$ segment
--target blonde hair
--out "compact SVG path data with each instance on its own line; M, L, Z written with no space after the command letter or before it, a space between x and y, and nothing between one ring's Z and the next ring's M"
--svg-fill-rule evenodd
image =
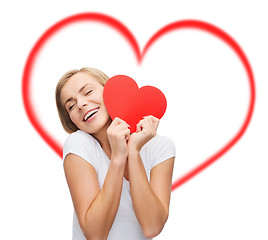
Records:
M64 129L67 133L72 133L78 130L78 128L71 120L67 111L63 105L60 98L61 91L66 82L73 76L77 73L80 72L88 73L90 75L96 78L97 81L104 86L107 81L109 78L106 74L99 70L94 68L81 68L80 70L74 69L67 72L61 77L56 87L55 95L56 99L56 103L59 117L62 125Z

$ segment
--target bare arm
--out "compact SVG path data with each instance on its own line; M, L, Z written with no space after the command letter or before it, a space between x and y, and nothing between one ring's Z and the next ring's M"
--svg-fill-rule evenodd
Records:
M171 188L172 172L173 170L174 158L169 159L161 163L153 168L151 172L151 178L149 184L146 173L141 159L139 153L133 151L129 156L128 165L129 163L129 177L131 193L134 208L136 216L142 228L143 232L146 237L151 238L156 236L160 233L164 226L167 220L169 212L169 208Z
M171 158L159 164L152 169L150 182L149 183L147 177L139 152L142 146L150 139L155 136L155 133L158 123L157 119L150 117L142 121L138 127L138 133L131 134L129 145L129 155L128 164L130 187L133 204L135 213L145 236L149 238L157 236L163 228L168 217L170 197L171 192L172 176L174 162L174 158ZM154 119L157 122L153 122Z
M95 169L88 162L76 155L72 154L68 154L64 163L65 174L71 194L74 206L79 223L82 230L87 239L106 239L115 217L118 209L122 186L124 168L118 164L111 163L106 176L105 181L101 190L99 188L97 176Z
M111 124L109 132L109 139L112 149L111 161L102 189L99 188L99 186L96 172L93 166L83 159L74 154L68 154L65 159L64 166L65 174L72 198L74 206L80 226L84 234L87 239L106 239L112 226L114 220L118 209L121 194L124 170L128 152L126 144L126 138L129 134L129 130L124 122L118 119Z

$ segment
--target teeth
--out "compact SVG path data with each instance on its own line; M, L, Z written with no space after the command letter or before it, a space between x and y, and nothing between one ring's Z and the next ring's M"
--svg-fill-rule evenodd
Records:
M85 115L84 120L84 121L88 121L87 120L90 116L98 111L98 107L97 109L92 110Z

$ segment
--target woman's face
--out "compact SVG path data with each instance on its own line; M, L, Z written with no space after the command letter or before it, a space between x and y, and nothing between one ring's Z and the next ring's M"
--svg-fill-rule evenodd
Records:
M66 82L61 91L61 101L64 106L69 114L71 120L79 129L91 134L98 133L106 127L110 125L111 119L107 111L103 101L103 87L94 77L87 73L83 72L79 72L74 75Z

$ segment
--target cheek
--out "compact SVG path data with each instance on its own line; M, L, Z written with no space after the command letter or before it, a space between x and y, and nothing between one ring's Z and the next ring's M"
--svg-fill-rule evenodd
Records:
M103 103L103 88L101 89L99 89L96 96L97 96L99 102Z
M76 113L75 115L75 112L70 112L72 113L69 113L70 118L75 125L77 125L78 121L78 117Z

